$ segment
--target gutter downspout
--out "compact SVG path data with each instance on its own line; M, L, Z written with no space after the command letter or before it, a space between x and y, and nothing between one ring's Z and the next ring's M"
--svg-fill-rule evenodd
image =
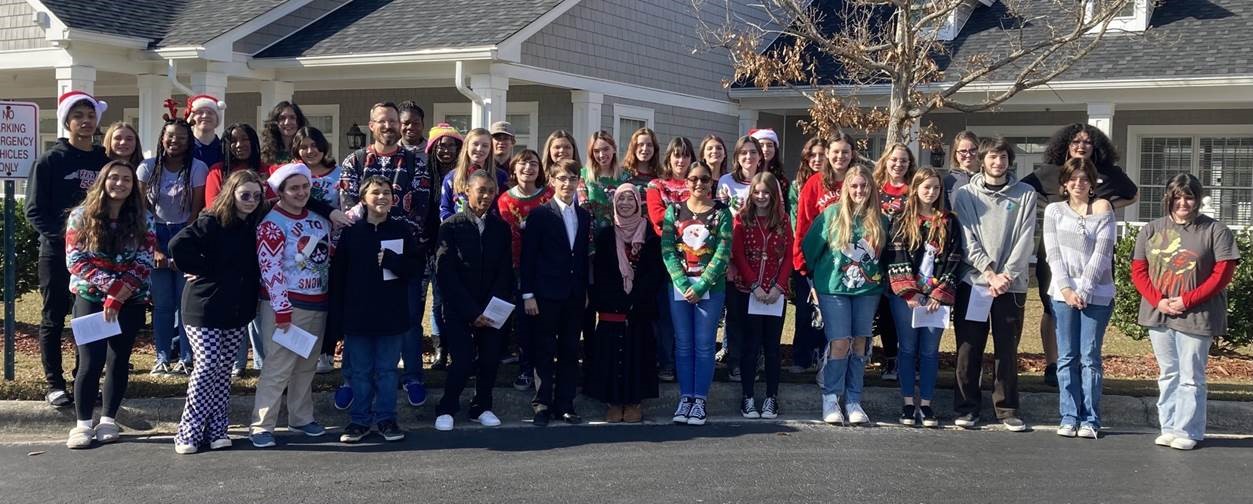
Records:
M490 108L490 100L485 99L464 84L464 78L463 61L459 60L455 63L454 79L456 88L462 95L471 100L474 104L479 106L485 110Z
M176 64L174 58L167 59L167 78L173 87L188 96L193 96L196 94L188 87L178 81L177 76Z

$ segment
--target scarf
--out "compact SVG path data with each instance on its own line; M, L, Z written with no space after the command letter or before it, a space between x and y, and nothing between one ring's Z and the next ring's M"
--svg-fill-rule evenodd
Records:
M614 193L613 216L619 270L623 278L624 292L629 294L632 290L635 270L630 261L630 256L637 256L644 243L648 223L640 210L640 199L637 188L630 182L619 185ZM616 202L623 197L629 197L637 209L632 215L623 215L618 211ZM626 250L629 245L630 253Z

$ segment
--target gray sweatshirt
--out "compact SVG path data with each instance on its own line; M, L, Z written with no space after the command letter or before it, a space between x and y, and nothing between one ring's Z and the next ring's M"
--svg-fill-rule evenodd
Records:
M957 215L963 232L966 268L964 279L967 284L987 286L981 273L989 269L996 273L1007 273L1013 281L1008 292L1025 294L1028 289L1028 271L1031 258L1034 254L1034 236L1036 217L1036 192L1031 186L1020 182L1012 173L1007 176L1007 185L996 192L987 187L985 177L981 174L974 175L968 184L956 190L953 200L953 210Z

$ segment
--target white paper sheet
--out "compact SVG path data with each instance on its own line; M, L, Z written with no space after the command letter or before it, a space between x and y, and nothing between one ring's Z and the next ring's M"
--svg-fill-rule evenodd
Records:
M380 242L381 250L390 250L397 254L403 254L403 239L395 239L393 240L383 240ZM399 277L387 269L383 269L383 280L393 280Z
M681 291L677 287L673 288L674 298L675 301L687 301L682 291ZM709 292L707 291L699 298L702 300L709 300Z
M311 355L318 338L314 335L293 324L285 331L276 328L273 339L276 343L307 359Z
M989 318L992 301L993 299L987 287L976 285L972 288L965 316L966 320L978 322L987 322Z
M943 329L947 327L950 317L951 307L942 305L935 311L929 313L924 306L920 306L912 310L912 328L938 328Z
M782 317L786 300L784 296L780 296L773 304L762 303L754 294L748 294L748 314L753 315L762 315L778 317Z
M117 318L112 322L106 322L103 311L76 318L71 320L71 326L76 345L84 345L120 334L121 330Z
M504 324L514 309L515 305L502 300L496 297L493 297L484 311L482 315L490 321L493 328L500 329Z

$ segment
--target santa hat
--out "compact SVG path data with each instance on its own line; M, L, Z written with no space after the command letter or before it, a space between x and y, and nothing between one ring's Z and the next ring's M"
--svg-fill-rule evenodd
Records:
M439 123L430 129L428 136L428 141L426 149L428 155L434 147L442 137L451 137L455 139L460 143L464 142L462 135L456 128L447 123Z
M226 103L213 96L204 94L192 96L187 98L186 103L185 118L190 118L191 113L195 110L203 108L207 108L211 109L221 118L222 111L226 108Z
M291 163L280 166L273 171L266 182L275 193L280 192L280 187L285 180L293 176L302 175L311 180L312 180L311 172L305 164L301 163Z
M59 96L57 108L57 113L58 123L63 126L66 124L67 118L70 111L75 105L83 101L89 102L95 110L98 122L102 119L103 113L108 109L108 103L102 100L98 100L93 96L85 92L76 90L71 90Z
M779 144L779 138L774 130L766 128L767 129L750 129L748 133L749 136L759 141L764 140L771 140L777 147Z

